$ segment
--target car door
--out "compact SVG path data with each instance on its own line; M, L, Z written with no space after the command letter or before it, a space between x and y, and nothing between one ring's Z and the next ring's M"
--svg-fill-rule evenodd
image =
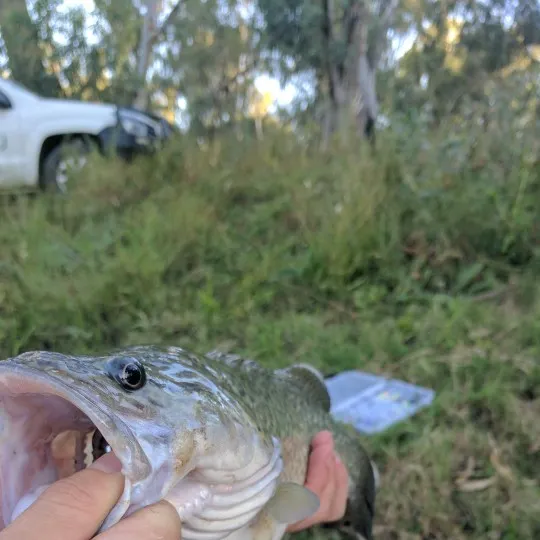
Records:
M0 186L16 185L24 181L24 140L22 131L20 111L15 107L7 94L0 89Z

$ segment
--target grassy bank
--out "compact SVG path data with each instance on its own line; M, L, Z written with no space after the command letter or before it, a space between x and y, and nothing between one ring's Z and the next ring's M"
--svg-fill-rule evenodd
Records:
M309 362L328 373L356 367L434 388L438 398L431 409L366 442L384 474L376 528L378 539L520 539L540 537L540 486L538 481L540 394L540 304L537 279L540 259L540 168L528 144L504 137L482 138L469 129L461 133L382 135L376 157L341 148L326 156L281 136L258 143L229 141L200 149L189 141L180 141L156 158L127 166L95 159L67 197L5 200L0 212L0 353L3 358L33 349L94 353L125 344L164 343L184 345L200 351L220 347L253 356L268 365L279 366L298 361Z

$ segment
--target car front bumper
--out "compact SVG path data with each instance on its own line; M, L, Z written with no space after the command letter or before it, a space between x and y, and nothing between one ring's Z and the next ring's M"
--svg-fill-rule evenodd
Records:
M151 155L161 148L166 142L177 130L163 119L157 120L161 125L159 131L154 129L150 128L146 136L139 136L129 132L125 128L119 114L117 114L117 120L115 125L106 128L100 132L98 136L101 148L104 153L112 153L117 155L126 160L130 160L139 155ZM151 118L156 122L156 117Z

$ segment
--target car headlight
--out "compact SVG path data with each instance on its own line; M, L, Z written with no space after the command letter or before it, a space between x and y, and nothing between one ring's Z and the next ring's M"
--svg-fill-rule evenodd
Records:
M118 108L118 119L124 131L135 138L139 144L149 145L153 145L166 138L164 129L159 118L155 118L151 115L143 113L133 108Z
M133 118L125 117L121 117L122 126L126 132L138 138L144 138L148 137L150 133L150 129L148 125L144 123Z

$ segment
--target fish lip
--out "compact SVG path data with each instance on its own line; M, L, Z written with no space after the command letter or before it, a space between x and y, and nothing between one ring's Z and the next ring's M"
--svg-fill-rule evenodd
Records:
M79 387L68 384L61 378L50 372L44 372L31 366L24 366L13 364L8 360L0 362L0 380L9 388L8 379L14 379L9 382L32 383L36 385L36 394L50 394L58 396L70 403L86 415L107 441L122 465L121 473L126 477L124 492L117 506L121 505L124 509L122 514L127 511L131 497L131 489L135 483L145 479L151 473L151 466L146 455L133 432L129 427L120 417L105 410L98 401L94 399ZM137 474L134 465L135 461L140 464L139 471L143 470L143 474ZM18 391L10 389L15 395Z

